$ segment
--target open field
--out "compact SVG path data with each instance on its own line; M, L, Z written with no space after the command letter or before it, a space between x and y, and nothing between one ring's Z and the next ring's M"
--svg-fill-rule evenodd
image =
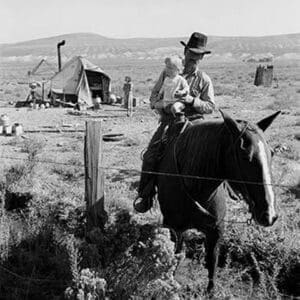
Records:
M110 61L96 61L113 79L113 92L120 96L124 78L127 74L132 77L135 95L140 103L131 119L126 116L126 112L117 106L105 106L99 113L93 112L76 115L67 109L53 108L45 110L17 109L7 103L25 99L27 94L26 73L31 67L27 64L2 63L0 94L1 114L6 113L12 122L22 123L25 130L41 130L36 133L25 133L21 138L0 136L0 152L1 160L0 177L2 204L0 212L0 299L60 299L67 287L72 287L73 291L100 295L99 290L106 290L111 299L127 299L132 295L139 299L203 299L208 276L204 267L202 238L193 233L187 234L186 252L189 258L175 257L167 232L159 231L148 235L159 244L159 254L167 258L159 268L144 269L143 260L129 252L136 244L136 239L147 233L142 225L148 223L157 228L162 220L158 208L142 216L133 213L132 202L135 197L141 162L140 157L157 125L157 117L145 103L162 67L162 61L130 61L126 62ZM292 295L300 297L300 216L300 163L299 121L300 111L300 72L299 61L279 62L273 66L277 80L270 88L257 87L253 85L256 65L243 63L211 63L203 61L203 68L211 77L214 84L217 105L233 117L255 122L278 110L283 111L266 133L267 140L275 152L273 163L273 182L288 187L274 187L280 218L273 227L267 229L252 225L228 223L222 248L216 295L216 299L288 299ZM108 227L109 239L96 231L90 233L88 242L84 241L84 206L83 129L86 120L102 120L103 133L123 133L126 137L122 141L104 143L105 189L105 205L110 217ZM246 204L228 199L228 220L245 221L248 217ZM42 132L50 128L65 129L66 123L79 131L67 133L61 132L52 133ZM156 251L150 244L145 260ZM221 118L217 110L207 118ZM89 271L81 271L86 268L97 271L97 276ZM109 285L105 288L100 278L104 278ZM174 261L179 264L174 272Z

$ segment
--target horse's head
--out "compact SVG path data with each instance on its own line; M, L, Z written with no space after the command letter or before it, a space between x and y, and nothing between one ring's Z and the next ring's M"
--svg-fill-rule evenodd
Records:
M221 111L223 117L225 126L231 136L228 151L226 157L226 175L230 179L229 183L235 192L242 195L248 204L253 217L259 225L268 226L272 226L278 217L275 208L275 198L271 181L271 164L272 152L265 140L263 133L270 125L280 112L278 112L262 120L255 125L250 124L244 121L236 121Z

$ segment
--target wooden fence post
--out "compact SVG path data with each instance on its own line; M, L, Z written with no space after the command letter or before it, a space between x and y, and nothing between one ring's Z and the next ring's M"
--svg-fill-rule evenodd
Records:
M107 214L104 208L104 174L101 168L102 164L102 144L101 121L87 121L86 124L86 130L84 151L85 171L85 195L87 214L87 231L95 227L99 227L103 230L105 224L107 220Z

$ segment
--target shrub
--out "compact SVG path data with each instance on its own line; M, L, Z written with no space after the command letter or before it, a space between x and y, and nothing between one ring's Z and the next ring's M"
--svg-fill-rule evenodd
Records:
M68 287L65 291L65 299L83 300L87 299L92 300L98 300L105 299L106 287L106 282L103 278L99 278L98 273L87 268L82 270L81 271L77 282L75 282L76 286L74 287Z
M68 257L66 251L63 247L57 246L53 238L52 229L48 222L40 231L36 236L23 236L22 241L18 244L11 246L8 258L2 261L0 267L2 266L1 273L5 275L0 277L0 294L7 299L53 299L61 295L66 287L66 284L71 278L68 266Z
M10 224L9 219L5 213L4 209L2 207L0 210L0 262L8 258L9 253L9 249L10 231Z
M6 95L11 95L12 93L12 91L7 89L4 91L5 96Z
M295 277L299 274L300 262L300 254L296 231L292 234L287 235L281 230L262 230L258 227L254 226L248 227L243 230L236 230L234 226L230 224L227 229L224 239L220 249L220 257L219 264L221 268L218 272L223 280L219 293L231 294L238 290L238 282L251 286L251 290L248 294L251 298L278 299L283 294L298 296L300 295L300 286ZM195 241L199 243L197 247L189 241L188 248L188 252L191 257L199 263L204 263L203 248L203 239L196 236Z
M37 155L41 153L45 145L45 139L36 137L34 138L25 139L21 148L21 151L27 153L28 153L28 160L31 160L35 159Z
M27 159L22 163L13 165L5 171L5 206L7 209L24 208L28 201L32 198L33 182L34 172L36 165L36 157L38 153L42 150L44 144L42 142L38 142L34 139L35 140L26 140L22 146L22 150L28 154ZM17 143L17 140L14 141Z
M276 98L275 99L272 104L267 105L266 109L278 110L285 109L291 109L294 107L298 107L299 96L297 94L295 90L291 90L283 87L275 93L272 95Z
M75 166L69 165L71 166L65 165L55 165L52 170L55 173L61 176L62 179L66 181L74 181L84 176L83 166L82 168L82 166L78 167L79 166Z
M138 217L129 213L124 210L110 217L105 233L97 229L92 230L87 237L90 242L82 244L81 250L82 256L82 266L98 272L96 277L105 279L109 291L108 296L113 299L128 298L131 296L150 298L156 296L158 285L166 295L172 295L179 288L179 284L174 281L173 274L178 264L178 259L174 252L174 244L170 239L170 233L168 229L159 228L155 225L143 225Z
M236 97L238 94L239 93L237 87L231 84L224 84L218 85L218 84L214 86L215 94L216 96L220 96L222 95L227 96L231 96Z

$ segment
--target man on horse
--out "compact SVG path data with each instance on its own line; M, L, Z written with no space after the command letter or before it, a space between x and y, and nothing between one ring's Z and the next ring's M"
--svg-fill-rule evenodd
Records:
M185 78L189 86L190 92L183 101L185 105L185 116L190 120L203 118L203 114L208 114L212 113L215 107L213 86L210 77L205 73L201 71L199 65L205 54L212 53L206 49L207 37L203 33L194 32L191 36L187 44L182 41L180 42L184 47L184 68L182 76ZM134 203L134 207L137 212L143 213L149 210L152 206L155 193L155 183L156 175L150 172L157 172L157 167L161 156L164 149L163 142L168 126L174 121L172 115L165 113L160 120L160 124L153 136L143 157L142 171L138 191L138 197ZM160 91L166 77L165 70L160 75L160 76L153 89L150 98L151 108L154 109L154 103L158 101Z

